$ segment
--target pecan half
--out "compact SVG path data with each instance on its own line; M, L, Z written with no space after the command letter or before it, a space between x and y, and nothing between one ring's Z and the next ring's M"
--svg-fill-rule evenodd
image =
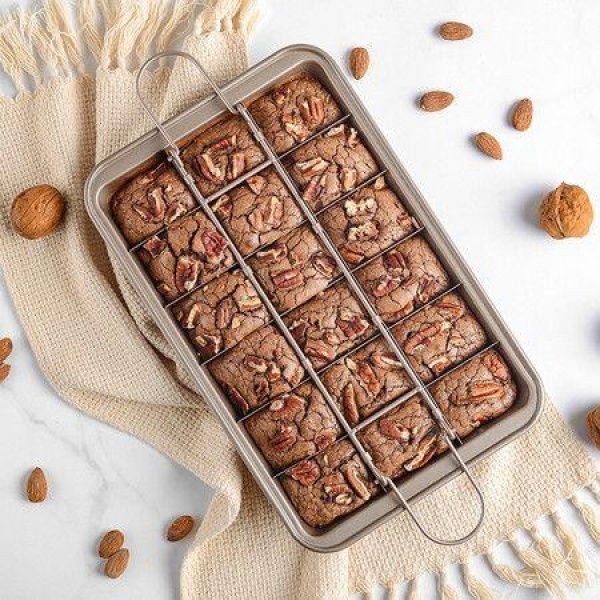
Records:
M317 157L303 161L297 162L295 166L304 176L309 177L322 174L329 166L329 162L320 157Z
M320 97L312 96L300 103L300 111L304 120L314 126L318 126L323 120L325 115L323 102Z
M371 494L368 487L362 480L359 475L359 469L354 465L349 465L345 473L346 478L348 482L353 489L360 498L366 501L371 497Z
M335 260L330 256L321 251L319 251L312 256L312 262L316 270L326 277L329 278L333 276L336 270L337 266Z
M224 182L225 178L225 174L221 168L217 165L215 163L212 157L208 152L205 152L196 157L196 164L200 174L213 183L218 184Z
M341 171L341 180L342 190L345 192L349 191L355 187L357 182L358 176L356 169L352 168L344 167Z
M246 160L244 152L234 152L231 156L230 160L229 171L229 179L233 180L237 178L244 172Z
M438 310L442 311L447 314L448 318L455 320L461 317L464 313L464 307L457 303L453 302L449 300L443 300L436 303Z
M175 282L177 289L181 292L189 291L194 288L198 279L200 272L200 261L194 256L183 254L177 260L175 274Z
M280 412L279 418L293 418L294 415L303 410L305 406L305 402L303 398L297 394L292 393L281 396L272 402L268 410Z
M167 241L156 236L154 236L147 241L143 246L144 249L148 251L153 258L158 257L167 246Z
M437 448L437 436L433 431L429 431L418 444L416 455L410 460L403 465L406 471L412 471L424 465L435 455Z
M503 397L505 393L504 386L501 384L493 382L477 382L469 385L468 394L464 397L460 397L456 399L456 404L461 404L480 403L486 401L491 401L499 399Z
M264 373L267 371L268 365L267 361L264 359L255 355L247 355L244 360L244 365L248 370L253 371L257 373Z
M348 383L342 390L342 405L345 417L350 425L355 425L359 422L360 418L357 402L356 402L354 389L352 383Z
M334 359L336 354L334 349L330 346L326 344L319 340L314 340L310 339L305 343L304 350L306 355L327 361L330 361Z
M342 257L350 264L357 264L361 262L365 255L347 246L343 245L339 248Z
M215 231L204 231L201 235L201 239L204 246L206 257L212 264L220 262L222 260L223 252L227 244L225 238Z
M245 181L247 185L253 193L257 195L261 193L266 185L267 181L263 176L259 175L255 175L250 177Z
M304 276L300 270L296 268L292 268L281 271L271 277L276 288L281 290L288 289L294 289L303 285L304 283Z
M409 274L409 269L407 261L403 254L398 249L387 253L383 257L383 264L387 271L392 273L396 277L406 278Z
M232 318L234 310L234 303L232 298L229 297L225 298L217 305L215 313L215 323L218 329L222 329L226 328L229 324Z
M372 355L371 359L373 363L376 367L381 368L387 370L394 368L395 369L403 369L404 367L401 361L397 359L396 355L391 352L386 352L382 353L377 353Z
M319 466L315 460L312 459L308 460L304 460L288 470L288 474L294 479L304 486L308 486L316 482L320 475L320 470Z
M482 358L483 365L487 367L494 376L502 381L507 381L510 377L509 373L506 367L502 361L493 353L487 353Z
M406 353L411 354L418 350L422 349L423 346L426 346L433 342L435 338L445 331L446 327L444 327L443 322L438 322L429 325L425 325L420 329L410 335L403 347Z
M242 413L248 412L249 406L246 400L236 388L228 384L224 383L223 387L227 396Z
M283 243L277 242L272 245L269 249L257 252L257 257L266 259L270 262L279 262L283 258L287 256L288 252L287 246Z
M381 383L372 368L367 362L359 361L357 364L356 375L359 381L368 392L374 396L376 396L381 390Z
M306 186L303 191L302 196L304 200L310 204L315 202L319 196L322 190L322 188L319 177L313 177Z
M409 429L401 424L389 418L382 418L379 423L379 431L386 437L404 443L409 441L411 437L411 433Z
M273 451L277 453L282 453L296 443L297 436L293 426L289 425L283 425L275 436L270 440L270 444Z
M165 197L163 188L159 186L154 188L153 188L146 193L145 197L141 198L134 202L132 207L135 211L144 221L151 222L159 222L163 220L165 212Z
M281 224L283 216L283 202L279 197L272 195L266 200L263 215L264 222L272 228L277 229Z

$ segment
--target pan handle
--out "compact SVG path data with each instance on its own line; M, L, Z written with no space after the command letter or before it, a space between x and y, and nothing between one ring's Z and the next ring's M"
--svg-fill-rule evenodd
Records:
M144 109L151 119L160 133L167 142L167 151L172 155L179 156L179 149L177 145L166 130L162 123L152 111L148 105L141 92L140 85L141 79L143 74L152 63L162 58L175 56L183 58L193 63L196 68L200 71L215 93L231 113L236 114L238 113L237 109L232 105L217 85L198 60L187 52L173 50L158 53L152 56L145 61L138 71L135 82L135 91Z
M472 538L477 532L481 526L485 515L485 500L484 495L478 484L475 480L470 470L450 440L447 435L445 435L448 446L459 464L460 468L466 476L473 487L477 495L480 512L477 523L468 533L461 537L456 539L444 539L428 532L408 502L391 479L386 477L386 483L396 497L404 507L422 534L431 541L437 544L447 546L457 545L465 542Z

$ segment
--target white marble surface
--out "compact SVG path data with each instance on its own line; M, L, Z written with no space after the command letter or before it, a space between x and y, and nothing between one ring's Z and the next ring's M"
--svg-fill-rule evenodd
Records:
M382 0L367 3L355 0L280 0L268 6L251 47L252 63L287 44L305 42L320 46L344 63L348 48L363 44L371 50L372 68L356 88L542 375L549 393L577 435L585 437L584 413L599 400L598 371L600 353L600 223L585 240L555 242L535 228L535 210L542 194L565 180L585 186L600 213L598 166L600 151L600 4L596 0L462 1ZM211 493L207 487L154 450L71 409L57 397L40 373L7 293L0 278L0 333L14 338L13 373L0 389L0 593L2 600L136 598L159 600L178 598L178 566L186 546L169 544L163 540L164 527L173 516L183 513L202 515ZM123 579L112 582L101 576L94 549L101 533L112 526L124 529L133 558ZM29 505L22 494L26 474L33 465L42 465L50 480L50 499L42 505ZM535 121L529 133L516 133L506 123L510 105L524 95L534 99ZM458 100L442 114L424 114L416 109L415 100L422 91L435 88L452 91ZM478 130L489 130L502 141L506 160L496 163L474 152L469 137ZM436 24L454 18L474 25L476 36L463 43L444 43L433 34ZM540 592L510 589L484 571L479 572L504 597L524 599L543 597ZM585 591L569 593L569 598L597 599L600 583ZM572 520L597 563L599 555L574 516ZM432 580L424 581L423 597L434 597Z

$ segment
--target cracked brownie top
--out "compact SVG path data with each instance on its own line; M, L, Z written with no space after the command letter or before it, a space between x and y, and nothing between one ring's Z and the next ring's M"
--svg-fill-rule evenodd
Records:
M313 210L321 209L377 173L378 168L374 159L359 138L355 129L344 124L331 129L292 153L289 161L287 161L290 174L301 190L302 196Z
M290 468L281 478L281 484L303 520L309 525L315 527L324 527L340 517L350 513L362 506L380 490L352 444L347 439L334 444L315 457L307 459Z
M506 363L496 351L491 350L473 359L463 366L444 377L431 387L431 393L448 420L460 437L465 437L482 424L504 413L515 402L517 389Z
M229 400L239 413L244 414L279 395L289 391L303 380L304 370L292 349L281 334L273 326L267 325L247 336L225 354L215 359L208 367L211 374L222 387Z
M316 387L311 384L304 384L291 393L280 396L264 409L248 418L245 427L258 446L268 462L274 469L282 469L331 445L340 434L341 429L333 413Z
M383 338L378 338L351 354L342 361L331 366L322 374L322 381L338 404L348 423L353 426L383 407L413 387L412 382L405 370Z
M321 129L334 122L342 116L340 109L330 94L314 77L307 75L302 75L277 87L252 103L249 107L250 112L267 139L277 153L283 153Z
M173 306L173 313L197 350L201 359L205 360L236 344L249 334L269 321L269 314L251 283L240 271L225 273Z
M393 191L387 187L384 177L379 177L371 184L363 188L343 201L327 210L318 218L348 264L355 265L387 248L415 230L415 223Z
M258 165L265 160L265 156L242 118L238 116L231 116L220 121L199 134L184 148L181 154L186 169L192 176L199 190L204 197L210 196L224 186Z
M395 478L424 466L428 462L441 450L446 446L439 434L438 429L428 409L419 397L415 397L408 400L384 415L358 432L358 438L372 457L375 465L383 474L391 478Z
M413 237L373 261L357 272L357 277L370 297L383 319L389 323L406 316L415 309L429 301L449 287L449 277L428 244L420 237Z
M198 284L208 282L225 269L233 264L234 260L225 240L216 230L214 226L204 214L198 211L175 222L168 227L167 231L148 240L137 253L140 260L155 283L158 291L167 301L171 301L190 291Z
M326 288L330 281L338 275L337 265L332 257L324 251L319 240L309 227L304 226L282 237L269 248L254 255L248 261L276 308L282 312L300 305Z
M400 344L421 379L427 382L442 374L446 369L463 361L485 346L486 334L482 327L469 310L461 297L454 293L449 293L406 320L393 329L393 334Z
M259 174L250 177L244 182L216 201L213 207L221 221L242 254L246 255L261 247L273 242L299 225L305 217L290 195L283 181L279 178L274 169L270 167Z
M346 283L340 283L319 294L310 301L288 314L284 319L293 336L316 369L322 368L337 357L366 339L375 331L364 310L351 291Z
M111 203L111 211L116 223L126 240L132 244L136 244L155 233L160 229L195 207L196 203L187 188L174 169L163 162L156 167L146 171L136 176L118 190L112 198Z

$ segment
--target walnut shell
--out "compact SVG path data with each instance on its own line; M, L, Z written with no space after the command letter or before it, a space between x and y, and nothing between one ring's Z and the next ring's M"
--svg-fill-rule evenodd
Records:
M64 199L56 188L44 184L27 189L20 193L14 200L11 208L10 217L13 228L21 236L28 239L36 239L47 236L53 233L62 220L65 207Z
M572 237L584 237L588 232L593 220L593 210L588 195L581 187L564 183L546 196L540 207L540 225L549 235L556 239L562 239Z

